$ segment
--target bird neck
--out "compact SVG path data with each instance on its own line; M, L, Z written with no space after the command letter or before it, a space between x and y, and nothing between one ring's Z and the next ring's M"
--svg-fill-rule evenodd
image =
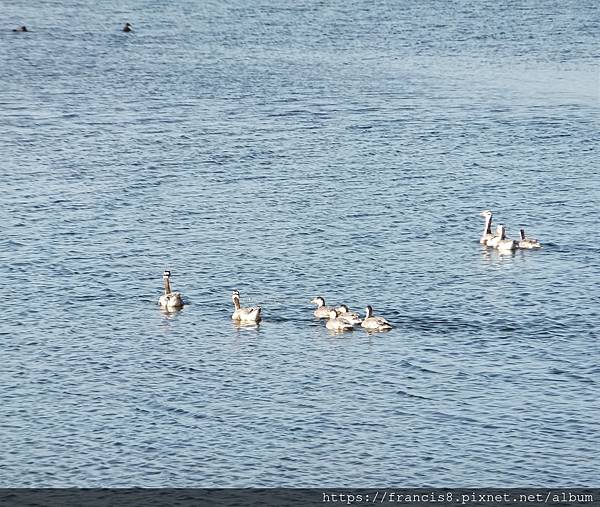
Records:
M523 228L521 228L520 231L520 238L521 240L525 240L525 232Z
M238 310L240 309L240 301L238 297L234 296L232 299L235 309Z
M163 277L163 281L165 294L170 294L171 292L170 282L169 277Z
M490 216L486 216L485 219L484 235L489 234L491 234L491 229L492 217Z

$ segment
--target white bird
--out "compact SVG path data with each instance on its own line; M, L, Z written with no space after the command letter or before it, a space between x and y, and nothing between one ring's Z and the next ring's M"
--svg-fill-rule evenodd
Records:
M365 308L366 315L361 324L362 327L368 330L383 331L392 329L391 324L387 320L382 317L373 316L373 308L369 305Z
M354 329L352 324L341 318L339 318L335 309L331 309L329 313L329 319L326 323L327 328L333 331L350 331Z
M496 229L492 237L493 238L488 239L486 243L485 242L486 245L491 247L496 248L502 238L502 225L500 224L496 226Z
M323 297L318 296L313 299L310 302L317 305L317 307L313 313L315 317L320 318L329 318L331 310L335 310L333 308L325 305L325 301Z
M164 292L159 299L159 304L163 309L172 310L178 309L184 306L182 298L181 293L177 292L172 292L170 284L170 271L165 270L163 274L163 280Z
M346 321L352 325L356 325L361 324L362 320L357 312L350 312L347 305L343 304L335 308L338 314L338 318Z
M257 323L261 321L261 306L243 308L240 304L240 294L238 290L234 290L232 294L232 301L235 309L232 315L232 320L237 320L241 322L250 322Z
M520 230L520 239L518 243L519 248L529 249L540 248L542 246L538 240L533 238L526 238L525 231L522 227Z
M500 251L510 251L514 250L518 248L518 242L514 240L508 239L506 237L506 230L505 225L499 224L496 229L496 233L492 239L487 242L488 246L492 246Z
M493 214L491 210L484 210L479 214L485 218L485 223L483 232L479 242L482 244L487 245L489 240L491 240L494 236L491 231L492 218Z

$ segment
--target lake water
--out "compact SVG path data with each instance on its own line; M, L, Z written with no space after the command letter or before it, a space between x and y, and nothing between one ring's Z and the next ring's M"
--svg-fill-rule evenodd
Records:
M596 1L491 2L253 1L131 0L114 2L5 2L0 40L0 128L2 229L0 271L7 304L0 320L1 449L0 486L206 486L598 486L600 439L600 272L597 215L600 208L600 98L598 44L600 9ZM360 311L369 303L395 326L389 333L332 335L312 317L311 299L317 295ZM516 236L520 225L544 243L544 249L501 256L478 245L486 207ZM264 322L257 328L238 328L231 323L231 289L241 290L242 303L263 305ZM165 315L157 307L165 266L189 304L177 314ZM119 31L126 20L135 26L132 34ZM11 29L24 23L31 33L13 33Z

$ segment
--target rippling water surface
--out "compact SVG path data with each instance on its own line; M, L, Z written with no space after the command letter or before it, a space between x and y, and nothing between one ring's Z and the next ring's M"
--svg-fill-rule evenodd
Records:
M0 321L2 402L0 486L450 486L599 485L597 463L600 446L599 254L597 216L600 206L598 37L600 20L597 1L488 2L296 1L192 1L58 2L6 3L0 40L1 275L6 305ZM312 316L312 296L360 310L369 303L396 326L390 333L330 335ZM522 225L546 247L503 256L478 245L485 207L515 236ZM237 287L244 302L262 304L265 320L258 329L232 326L230 292ZM165 265L189 303L182 312L166 316L156 307ZM134 24L133 34L119 31L125 20ZM25 23L31 33L10 32Z

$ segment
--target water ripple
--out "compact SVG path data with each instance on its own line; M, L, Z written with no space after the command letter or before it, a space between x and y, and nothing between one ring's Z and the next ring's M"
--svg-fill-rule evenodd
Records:
M4 5L4 26L30 26L31 33L0 32L0 106L3 112L0 271L9 298L2 317L3 459L0 486L154 487L345 486L597 486L597 451L600 447L597 379L600 372L597 219L600 191L598 175L598 100L596 3L550 0L525 6L486 1L476 6L381 2L213 2L208 7L189 0L169 2L126 0L116 15L111 3L79 1L76 7L45 1ZM319 294L362 313L368 303L395 325L389 333L332 335L313 317L310 299ZM521 226L544 243L543 250L502 255L480 246L481 209L492 208L514 237ZM265 321L258 327L238 327L231 322L231 290L238 288L244 304L261 304ZM161 312L156 304L165 267L188 304L181 312ZM120 32L124 15L137 27L131 35Z

